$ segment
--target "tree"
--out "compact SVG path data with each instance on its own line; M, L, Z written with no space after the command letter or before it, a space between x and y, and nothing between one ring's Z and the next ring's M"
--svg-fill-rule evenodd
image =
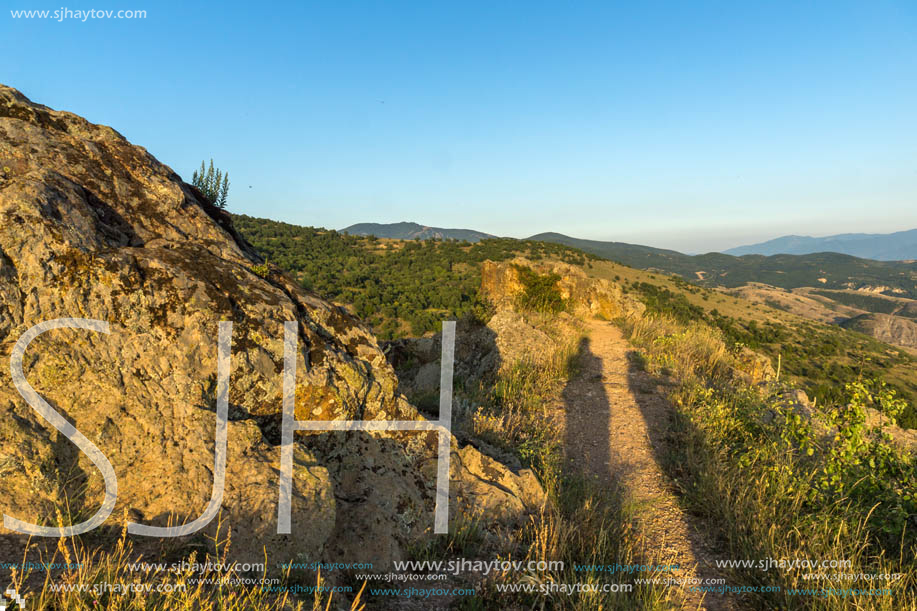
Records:
M228 172L224 173L219 169L214 167L212 158L208 169L203 160L201 164L200 170L193 173L192 180L192 184L198 188L210 204L214 205L222 209L226 209L229 185Z

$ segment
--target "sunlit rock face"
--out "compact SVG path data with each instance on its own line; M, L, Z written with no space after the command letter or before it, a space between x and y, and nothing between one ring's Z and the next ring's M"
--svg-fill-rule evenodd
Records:
M232 555L260 562L265 547L282 562L301 553L311 558L343 553L381 563L403 556L404 545L432 528L436 463L433 433L298 433L294 458L293 535L276 535L284 321L297 321L299 330L294 413L299 420L413 420L421 416L397 391L397 379L370 331L345 311L307 292L277 269L266 272L259 255L233 230L230 219L169 168L112 129L31 102L16 90L0 86L0 364L0 511L35 524L58 525L61 510L64 524L76 523L95 513L105 494L104 480L89 458L39 416L16 391L7 362L18 337L35 324L62 317L107 321L110 333L58 328L38 336L25 352L24 373L29 384L100 449L114 467L118 482L117 506L100 531L120 532L125 520L160 526L185 523L202 515L213 489L218 323L233 321L226 487L221 508L221 529L232 531ZM475 496L493 496L502 506L519 508L503 479L517 477L498 464L499 476L482 490L476 480ZM453 466L455 512L468 500L461 485L479 459L466 455ZM217 519L202 534L214 533Z

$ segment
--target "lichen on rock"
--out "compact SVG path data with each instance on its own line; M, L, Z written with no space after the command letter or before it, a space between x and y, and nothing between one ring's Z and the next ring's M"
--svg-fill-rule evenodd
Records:
M347 312L310 293L279 271L261 276L252 270L264 261L233 229L229 215L211 205L176 173L112 129L33 103L15 90L0 85L0 357L7 360L18 337L35 324L55 318L76 317L108 321L109 335L63 328L40 335L27 350L24 369L30 384L108 456L118 477L118 503L106 526L120 532L125 512L136 521L161 526L193 520L201 514L212 493L218 322L233 321L226 490L222 501L222 527L231 529L234 556L262 561L264 547L282 561L301 555L319 559L333 550L359 552L380 566L403 555L407 543L429 531L433 518L434 445L431 433L298 433L294 458L293 535L276 535L276 528L284 321L298 322L296 417L302 419L420 419L419 412L397 393L397 380L371 331ZM8 369L0 369L0 511L25 521L55 523L57 510L69 504L72 522L95 512L105 491L102 478L89 459L39 417L16 392ZM491 484L474 490L521 511L505 481L520 477L500 466ZM466 469L456 471L457 484L469 476Z

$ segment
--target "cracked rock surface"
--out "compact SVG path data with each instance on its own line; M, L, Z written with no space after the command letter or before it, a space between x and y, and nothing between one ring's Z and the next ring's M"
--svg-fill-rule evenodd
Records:
M106 454L118 477L118 502L102 529L120 533L124 514L132 521L161 526L194 520L207 506L213 482L218 322L233 321L226 487L222 505L223 528L231 528L233 556L261 562L264 547L281 562L299 555L384 563L403 557L406 545L432 528L437 442L433 433L296 433L291 537L276 535L284 321L295 320L299 326L295 416L301 420L410 420L422 417L397 391L397 380L374 336L358 319L305 290L277 269L264 274L261 257L233 229L229 217L162 163L112 129L31 102L15 89L0 86L0 476L0 511L33 523L56 525L58 508L65 512L64 523L82 522L97 510L105 493L103 479L86 455L44 421L15 391L7 362L17 338L36 323L72 316L109 322L110 334L72 329L51 330L38 337L25 353L24 372L30 385ZM459 452L454 443L452 512L459 512L470 503L493 509L494 519L521 520L532 495L532 483L496 463L486 465L486 473L472 473L483 462L470 447Z

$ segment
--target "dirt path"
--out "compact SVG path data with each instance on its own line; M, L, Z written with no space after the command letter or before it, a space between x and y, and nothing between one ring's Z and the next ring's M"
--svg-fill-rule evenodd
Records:
M677 564L683 568L671 577L707 579L722 577L715 571L714 554L697 519L683 512L657 457L664 454L673 414L672 407L657 390L655 381L648 375L632 368L626 354L632 349L620 330L606 321L589 321L587 338L582 345L582 369L564 390L567 459L569 466L580 469L586 474L619 486L637 507L637 526L645 535L646 555L666 564ZM677 586L686 598L684 609L734 609L733 601L720 595L691 593L686 586Z

